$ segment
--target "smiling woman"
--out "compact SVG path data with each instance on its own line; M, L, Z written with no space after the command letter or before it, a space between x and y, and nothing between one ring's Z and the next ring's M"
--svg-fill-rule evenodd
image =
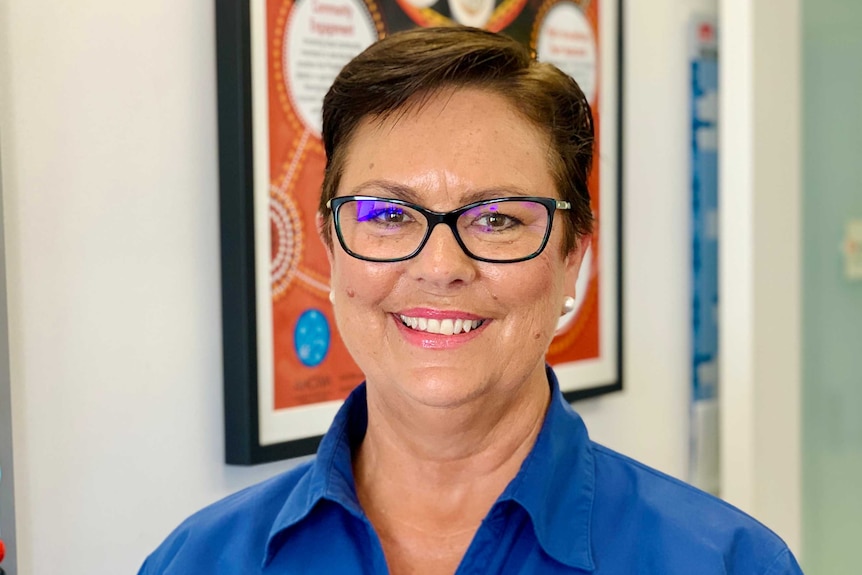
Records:
M442 412L423 413L421 406L430 405L466 410L458 416L485 423L488 428L474 427L480 437L510 419L540 420L548 398L543 356L552 338L569 286L574 286L582 253L578 247L564 254L565 212L554 215L552 207L559 198L547 155L548 138L502 96L479 88L443 89L401 115L362 119L351 136L346 163L334 202L343 207L338 201L383 182L391 183L377 192L412 198L417 229L404 232L409 245L385 232L372 241L351 234L352 244L330 251L336 318L342 338L368 380L370 401L384 390L388 395L380 405L414 422L430 415L433 427ZM524 210L533 223L518 242L503 240L499 247L479 246L472 233L461 233L459 212L470 214L480 207L469 203L475 198L517 193L527 198L550 193L550 204L535 203L544 215L535 216L536 208ZM478 328L456 337L407 327L401 316L429 322L467 320L481 322ZM373 248L387 254L398 253L402 261L375 264L355 258L356 250ZM422 210L454 211L456 225L430 228ZM352 231L357 224L339 210L335 224ZM477 258L496 255L512 264L491 263ZM533 405L537 411L527 416L523 405ZM537 218L542 228L534 230Z
M440 574L712 573L800 573L784 542L753 519L710 496L591 442L582 421L563 398L554 373L543 361L560 316L569 311L592 220L586 183L592 159L593 128L588 104L576 82L552 66L537 63L520 44L504 37L466 27L397 33L372 46L343 69L325 99L323 112L327 165L318 223L331 268L333 305L339 331L366 379L345 402L313 461L205 509L183 523L145 563L141 574L237 573Z

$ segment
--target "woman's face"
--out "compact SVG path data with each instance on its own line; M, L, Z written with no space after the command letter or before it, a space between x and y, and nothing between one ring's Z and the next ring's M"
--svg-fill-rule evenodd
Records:
M407 400L435 407L454 407L494 394L517 392L520 385L545 385L544 358L566 295L572 295L582 254L581 248L562 256L563 214L557 213L548 246L535 259L517 263L497 264L474 261L461 250L448 226L437 225L420 254L409 260L393 263L375 263L358 260L345 253L334 235L330 258L336 322L345 343L376 393L386 393L394 400ZM434 211L449 211L476 200L517 195L559 197L548 165L549 139L514 110L502 97L475 88L438 93L419 110L394 114L384 121L365 120L355 131L337 195L393 195L392 189L406 190L408 200ZM466 321L479 326L466 333L462 329ZM418 320L406 326L402 316ZM461 333L452 334L450 329L460 326Z

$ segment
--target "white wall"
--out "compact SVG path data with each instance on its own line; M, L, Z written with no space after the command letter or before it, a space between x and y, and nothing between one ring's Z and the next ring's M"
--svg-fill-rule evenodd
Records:
M722 94L720 113L721 250L720 257L720 332L721 446L723 495L729 501L761 519L780 533L798 556L801 545L801 224L801 81L800 0L721 0L722 50L720 77Z
M625 3L624 170L624 392L577 405L594 439L685 480L688 462L688 414L690 394L690 253L691 193L689 183L690 142L688 28L692 14L716 14L717 2L708 0L660 0L648 2L632 1Z
M223 466L216 144L214 2L181 1L118 2L111 0L10 0L0 3L0 124L5 210L17 512L20 571L29 575L130 573L181 518L208 502L287 467L287 462L247 470ZM710 8L711 1L656 0L627 3L625 139L625 355L625 392L579 405L596 439L680 477L686 470L689 370L689 271L686 27L692 7Z
M16 0L2 3L2 142L6 227L15 465L20 573L38 575L62 573L113 574L134 572L148 550L191 510L287 466L242 470L222 465L222 417L213 2Z

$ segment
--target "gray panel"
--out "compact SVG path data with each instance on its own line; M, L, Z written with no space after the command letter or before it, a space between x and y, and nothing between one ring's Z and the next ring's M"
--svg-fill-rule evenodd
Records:
M0 481L0 535L6 546L6 557L2 565L8 575L16 575L17 569L15 526L14 487L10 381L7 299L6 281L5 232L3 209L2 176L2 165L0 165L0 467L2 474Z

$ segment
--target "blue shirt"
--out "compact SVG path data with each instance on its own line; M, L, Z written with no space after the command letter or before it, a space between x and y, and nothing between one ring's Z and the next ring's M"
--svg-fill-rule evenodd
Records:
M714 575L722 574L769 575L802 573L794 558L780 538L752 518L724 502L591 441L581 419L564 399L552 370L547 369L553 397L537 441L519 471L482 522L457 571L457 575L530 574L609 574ZM335 575L384 574L388 572L379 539L357 500L350 455L363 438L367 422L366 396L364 384L350 395L323 439L314 460L205 508L181 524L145 562L139 575L331 574Z

